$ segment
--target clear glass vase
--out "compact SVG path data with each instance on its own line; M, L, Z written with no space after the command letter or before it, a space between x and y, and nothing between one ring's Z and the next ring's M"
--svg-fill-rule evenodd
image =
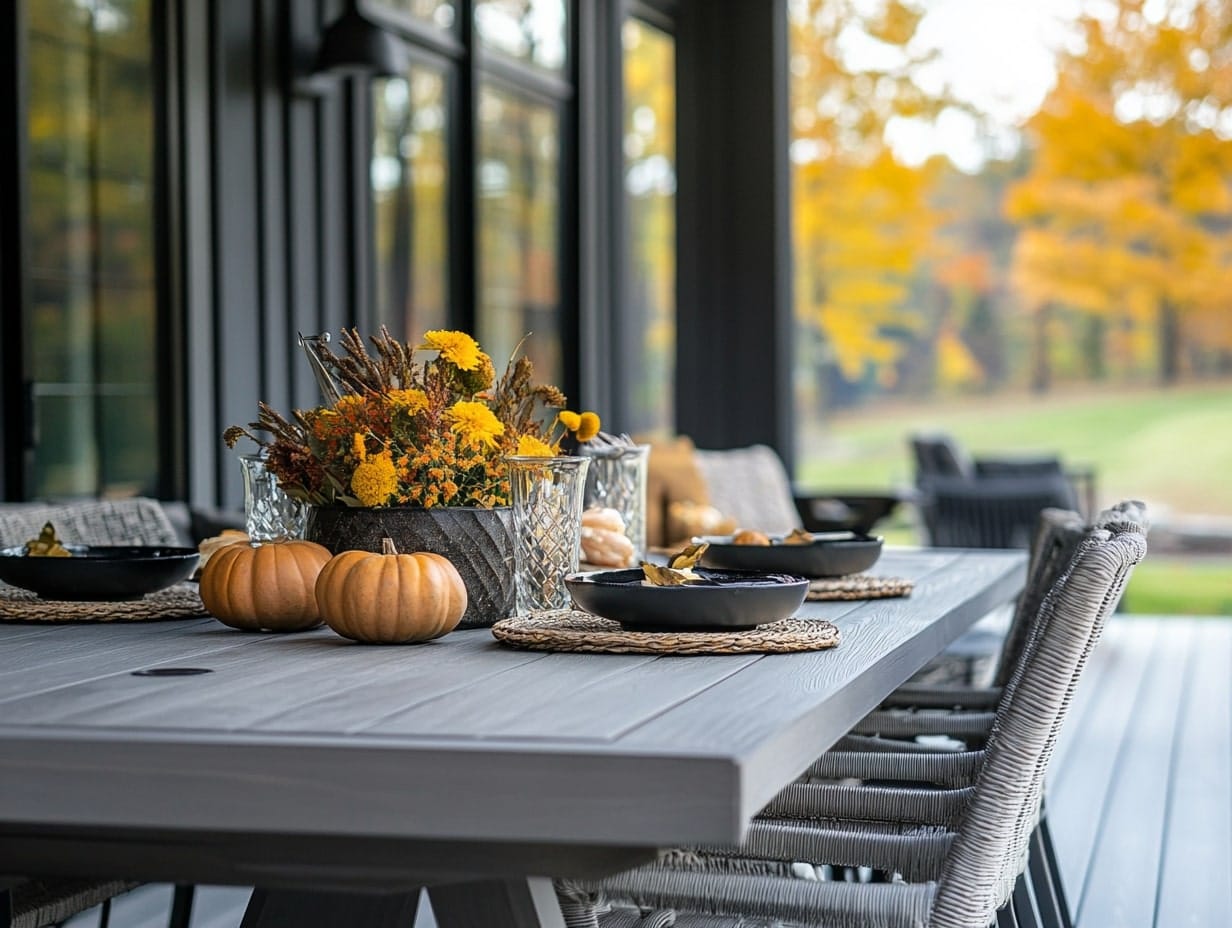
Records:
M302 538L307 518L307 506L284 492L279 486L277 477L266 468L264 454L246 454L240 456L244 490L246 530L252 543L257 543Z
M538 457L512 456L507 458L513 508L514 526L516 609L519 616L541 611L570 608L571 598L564 581L566 575L577 570L579 565L581 517L589 458L580 457Z
M593 447L582 443L580 453L591 461L586 480L585 508L597 507L613 509L621 515L624 525L624 534L632 544L634 551L631 563L635 565L646 557L646 542L647 471L650 445L622 445Z

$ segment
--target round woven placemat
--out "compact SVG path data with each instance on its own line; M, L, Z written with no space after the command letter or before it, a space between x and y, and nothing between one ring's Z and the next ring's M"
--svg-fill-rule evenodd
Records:
M812 601L835 600L852 600L908 596L913 591L913 582L904 578L878 577L865 574L855 574L850 576L828 579L819 579L810 581L806 599Z
M652 632L625 630L619 623L576 610L558 610L529 616L504 619L493 625L492 633L502 643L522 649L573 652L696 655L755 653L783 653L824 649L838 646L840 638L838 630L832 623L820 620L786 619L745 631L702 631Z
M197 585L185 582L147 595L138 600L108 601L61 601L45 600L28 591L6 585L0 585L0 621L55 623L90 622L135 622L208 617L197 590Z

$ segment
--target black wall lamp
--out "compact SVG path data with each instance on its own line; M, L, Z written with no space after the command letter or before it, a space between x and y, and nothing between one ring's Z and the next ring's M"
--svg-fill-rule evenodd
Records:
M325 29L311 76L299 82L297 88L301 93L322 93L338 79L352 76L367 77L404 77L408 67L408 56L405 46L400 38L364 15L359 6L359 0L348 0L344 13Z

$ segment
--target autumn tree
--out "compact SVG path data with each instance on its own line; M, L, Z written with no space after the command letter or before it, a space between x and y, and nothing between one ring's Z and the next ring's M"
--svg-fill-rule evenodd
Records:
M1048 351L1046 328L1051 310L1063 305L1089 314L1099 331L1129 332L1121 352L1135 351L1134 331L1155 331L1160 380L1173 383L1185 369L1232 349L1232 263L1232 137L1232 7L1223 0L1160 3L1143 0L1116 0L1080 17L1075 47L1059 57L1057 83L1028 127L1035 152L1031 172L1006 196L1007 215L1024 226L1014 251L1012 277L1028 309L1036 314L1039 350ZM1036 362L1046 369L1046 356Z
M892 384L913 332L921 330L925 320L911 305L911 288L921 260L928 255L942 217L929 203L931 170L904 163L886 142L885 128L894 117L930 117L940 109L943 101L922 91L914 76L929 55L916 49L913 41L923 10L906 0L884 0L874 4L845 0L801 0L791 5L792 52L791 61L797 315L801 326L819 335L821 357L810 359L832 369L850 383L872 376L883 384ZM866 50L853 61L853 42Z

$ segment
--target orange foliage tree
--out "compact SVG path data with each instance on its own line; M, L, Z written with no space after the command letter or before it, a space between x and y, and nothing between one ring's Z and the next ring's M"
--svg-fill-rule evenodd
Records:
M1142 334L1156 332L1159 375L1164 382L1174 382L1188 365L1197 368L1232 351L1232 93L1232 6L1223 0L1170 3L1120 0L1079 18L1080 42L1059 58L1057 83L1028 127L1034 150L1030 172L1006 195L1006 214L1023 227L1013 254L1012 279L1028 308L1037 314L1043 332L1051 307L1064 306L1087 314L1121 337L1115 348L1130 358L1153 341Z

